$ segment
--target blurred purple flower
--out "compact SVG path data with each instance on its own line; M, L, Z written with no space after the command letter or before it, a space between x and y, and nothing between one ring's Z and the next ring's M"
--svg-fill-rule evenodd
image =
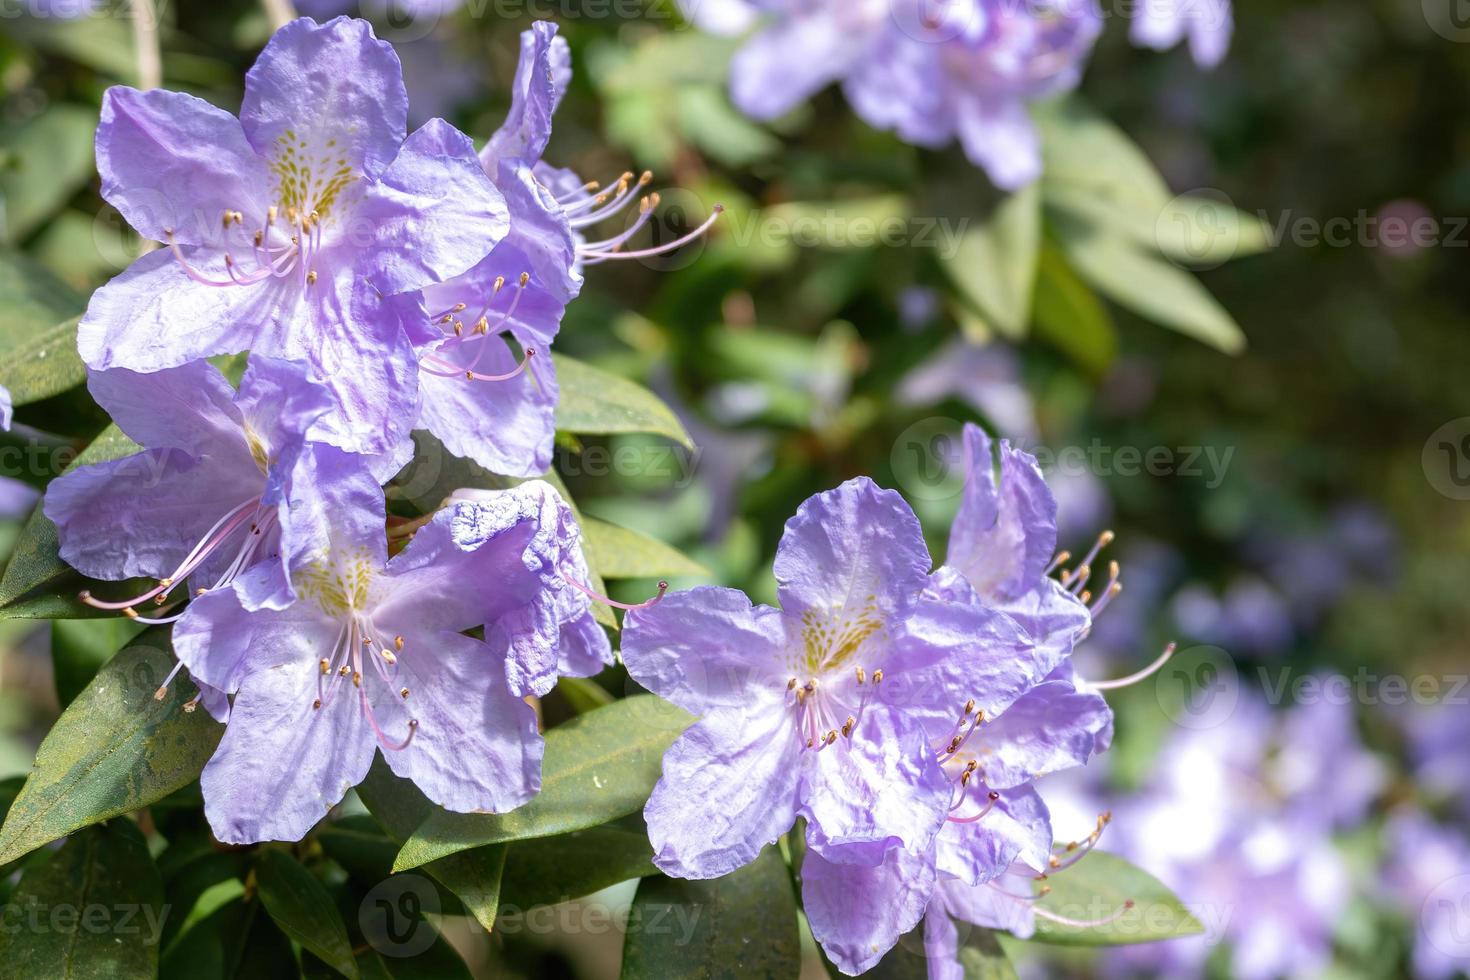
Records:
M906 142L938 148L958 138L971 162L984 168L997 186L1014 190L1038 177L1041 166L1038 136L1026 110L1030 101L1075 87L1102 22L1094 0L1013 3L1008 0L960 0L939 4L908 0L748 0L751 11L766 15L765 26L738 52L731 66L732 99L747 114L763 120L779 117L828 84L840 81L857 114L877 128L895 130ZM721 3L720 14L697 18L706 29L741 32L746 20Z
M1415 705L1402 712L1401 721L1409 739L1409 756L1415 779L1422 790L1436 798L1446 798L1455 802L1461 813L1470 819L1470 765L1466 764L1466 746L1470 744L1470 711L1462 704Z
M1187 39L1192 56L1197 64L1205 68L1213 68L1223 59L1228 50L1233 28L1231 0L1144 0L1135 14L1131 32L1134 44L1164 51Z
M1021 382L1017 355L1012 349L997 343L976 345L957 340L949 343L907 374L899 383L894 396L900 405L911 407L929 407L951 398L961 400L978 412L998 430L1021 442L1031 441L1036 437L1035 408L1029 393Z
M1184 587L1172 599L1174 620L1185 634L1206 643L1222 647L1234 654L1250 656L1279 655L1289 648L1295 636L1289 608L1284 598L1269 584L1257 578L1243 577L1231 582L1222 596L1216 597L1207 586L1195 584Z
M1385 830L1390 852L1382 873L1385 890L1416 925L1412 957L1413 973L1418 980L1444 980L1461 975L1466 969L1463 901L1465 888L1438 901L1435 894L1450 879L1470 876L1470 841L1462 831L1441 826L1416 809L1394 814Z

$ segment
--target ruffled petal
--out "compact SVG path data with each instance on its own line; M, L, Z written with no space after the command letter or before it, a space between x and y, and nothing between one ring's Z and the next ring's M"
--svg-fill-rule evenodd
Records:
M345 683L321 709L314 709L317 668L315 660L303 660L284 650L278 663L261 665L247 676L236 695L225 734L201 776L206 816L217 839L224 843L243 844L271 840L295 841L300 839L368 773L377 746L355 690ZM268 661L271 652L260 652Z
M961 505L951 529L946 565L964 574L982 597L994 601L1018 598L1038 586L1056 548L1056 502L1033 458L1001 442L999 477L996 473L991 441L980 427L968 423L964 430L966 480Z
M441 119L433 119L409 136L391 164L366 190L354 209L351 221L371 230L374 241L368 252L366 265L378 288L389 295L422 288L466 272L487 255L509 232L509 215L505 199L481 169L469 138Z
M171 238L183 244L220 244L223 214L229 210L262 217L267 209L271 179L267 166L246 140L239 120L195 96L159 89L146 92L115 85L105 93L96 139L96 154L102 194L143 237L161 242Z
M936 841L936 866L940 872L972 885L991 880L1003 874L1017 860L1039 872L1045 871L1052 842L1050 815L1041 797L1028 785L1002 791L983 818L971 823L947 822ZM971 802L955 812L954 816L962 818L989 804L985 797L988 788L977 779L971 789Z
M889 851L880 866L833 862L810 850L802 861L801 872L803 906L814 936L835 966L851 976L873 968L892 947L923 918L936 884L936 873L928 855L897 848Z
M861 664L860 649L882 641L915 604L927 581L931 562L918 520L898 492L881 489L867 478L857 478L806 500L787 523L773 565L783 612L811 631L809 654L817 659L839 657ZM864 638L853 649L833 649L859 635Z
M785 692L784 654L788 641L782 612L767 606L756 606L739 590L713 587L702 587L667 595L654 606L632 611L625 617L621 642L622 657L631 677L661 697L696 715L746 704L762 696L771 701Z
M570 79L570 57L565 39L558 36L556 23L538 20L530 29L522 32L519 60L512 88L512 104L505 122L493 135L479 155L488 173L502 161L514 158L530 163L540 159L550 138L554 113Z
M227 379L207 361L195 361L178 367L145 374L122 369L89 372L88 391L125 434L140 445L154 449L178 449L197 456L232 457L243 462L249 461L249 451L242 428L242 414L234 402L236 392Z
M823 749L806 751L802 811L819 833L811 837L822 851L854 844L875 845L880 853L895 846L918 851L927 849L942 826L952 795L951 784L934 759L934 752L923 730L900 712L869 704L850 738L841 738Z
M288 160L320 183L340 168L373 179L394 159L407 131L407 97L399 60L391 45L377 39L367 21L339 16L321 25L308 18L299 18L276 31L246 76L240 119L247 139L259 154L282 168ZM282 206L299 203L281 199Z
M791 828L795 819L800 766L798 745L788 711L762 704L746 710L736 708L717 711L698 722L673 743L663 758L663 774L644 810L649 836L655 852L654 864L674 877L705 879L719 877L753 861L763 847Z
M976 753L980 763L979 773L990 787L1002 790L1022 785L1047 774L1085 764L1097 748L1099 733L1111 727L1112 716L1105 700L1098 694L1081 692L1063 680L1049 680L1036 686L997 717L982 726L967 748Z
M395 773L412 781L433 802L455 812L505 812L524 804L539 791L543 745L534 708L508 691L501 662L507 653L504 637L492 632L485 643L454 633L412 634L399 654L391 688L371 678L364 682L371 687L376 719L391 739L400 740L407 734L410 720L416 722L411 741L401 750L384 749L385 760ZM410 692L406 699L399 694L402 688Z
M330 656L341 631L341 624L324 613L314 602L300 601L282 610L247 611L233 590L223 588L195 598L175 625L172 640L176 655L197 681L230 694L236 693L250 674L298 662L308 664L313 672L299 689L309 707L314 695L319 658Z

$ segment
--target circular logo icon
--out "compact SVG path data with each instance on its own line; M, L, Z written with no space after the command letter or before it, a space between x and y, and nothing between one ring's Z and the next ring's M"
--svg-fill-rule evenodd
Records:
M635 182L627 191L628 200L622 214L623 232L599 240L595 228L587 230L590 252L615 255L619 252L635 257L638 263L654 271L671 272L688 267L700 258L707 246L709 228L705 227L714 213L714 208L692 191L676 188L649 194ZM602 207L613 208L615 204L610 200Z
M1240 222L1232 200L1223 192L1210 187L1174 197L1161 211L1156 221L1155 238L1159 250L1177 265L1196 270L1215 268L1235 257L1240 245Z
M1213 728L1227 721L1233 714L1239 699L1239 675L1231 657L1222 649L1210 646L1198 646L1179 651L1154 678L1156 700L1167 717L1181 727L1198 730Z
M408 873L394 875L375 886L364 898L359 909L359 925L365 939L377 952L389 957L406 958L421 954L434 944L438 935L426 919L426 915L439 914L440 906L437 891L430 880L420 875Z
M1426 22L1435 33L1449 41L1460 43L1470 42L1470 0L1422 0L1422 9Z
M1442 882L1431 891L1421 908L1419 923L1421 935L1438 951L1461 962L1470 962L1470 874L1462 874Z
M934 501L952 498L962 492L965 476L964 471L963 426L959 421L945 417L931 417L911 425L899 435L891 450L890 463L897 483L908 498Z
M978 36L984 28L985 18L980 5L970 0L889 0L890 15L893 22L904 35L921 43L940 44L959 38Z
M1456 500L1470 500L1470 415L1446 423L1436 430L1425 443L1421 457L1422 467L1430 485L1443 496Z
M378 37L395 44L409 43L427 37L443 17L459 5L458 0L358 0L359 16L372 22Z

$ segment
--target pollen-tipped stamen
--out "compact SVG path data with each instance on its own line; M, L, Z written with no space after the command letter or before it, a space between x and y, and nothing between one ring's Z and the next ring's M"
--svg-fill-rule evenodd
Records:
M564 581L594 601L614 608L630 611L649 608L657 604L665 595L669 587L668 582L662 580L658 582L656 595L644 602L633 604L619 602L597 592L575 579L563 571L561 575Z
M1177 644L1171 642L1167 645L1162 654L1146 667L1141 670L1127 676L1107 681L1083 681L1087 686L1098 691L1109 691L1128 687L1143 681L1154 675L1166 665L1176 652Z
M687 234L675 240L662 245L635 251L601 251L579 250L579 254L590 264L594 264L611 259L632 260L655 257L671 253L704 236L724 212L724 205L716 204L706 220Z

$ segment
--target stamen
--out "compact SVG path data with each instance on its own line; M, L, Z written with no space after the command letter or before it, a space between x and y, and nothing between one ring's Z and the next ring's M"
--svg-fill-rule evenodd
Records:
M1044 575L1050 576L1060 565L1066 563L1070 558L1072 554L1068 551L1064 550L1057 553L1044 571Z
M702 237L714 224L724 212L724 204L716 204L708 218L699 226L680 238L666 244L646 249L628 252L579 250L581 255L591 264L610 259L639 259L660 256L674 251Z
M633 604L622 603L596 592L562 572L561 576L566 582L591 599L602 604L627 611L649 608L655 605L663 598L669 587L667 581L659 581L657 595L641 603Z
M864 668L861 665L856 668L856 679L858 684L861 685L865 683L866 676Z
M168 688L175 677L183 667L182 661L178 661L167 676L162 684L156 691L154 695L155 700L162 701L166 698Z
M1088 687L1098 691L1109 691L1127 687L1140 682L1154 675L1166 665L1175 653L1177 644L1171 642L1157 659L1146 667L1136 673L1112 680L1095 682L1083 681Z
M968 817L958 817L950 816L946 818L950 822L960 824L969 824L978 822L991 812L1001 795L996 791L992 791L988 794L986 804L978 813Z

